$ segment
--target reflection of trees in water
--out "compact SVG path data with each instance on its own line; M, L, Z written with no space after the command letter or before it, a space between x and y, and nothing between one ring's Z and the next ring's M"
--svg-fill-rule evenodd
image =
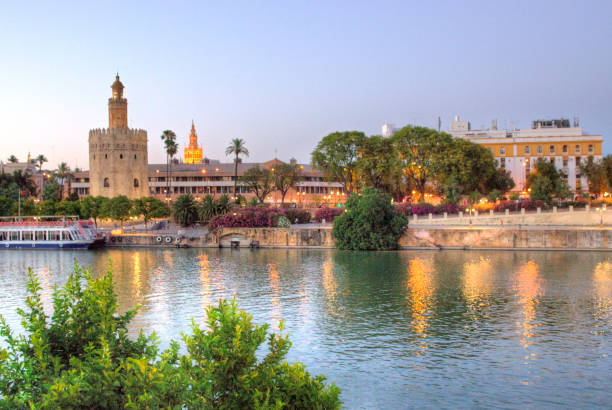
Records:
M489 304L489 298L493 291L493 284L494 274L492 265L490 259L482 256L475 260L468 261L463 264L463 294L467 304L468 308L472 313L480 308Z

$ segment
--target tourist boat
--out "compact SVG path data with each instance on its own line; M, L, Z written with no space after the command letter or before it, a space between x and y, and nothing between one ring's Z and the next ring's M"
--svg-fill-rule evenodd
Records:
M0 217L0 249L13 249L17 248L36 249L88 249L101 246L105 241L105 237L98 232L94 224L88 220L80 220L78 216L29 216L27 217Z

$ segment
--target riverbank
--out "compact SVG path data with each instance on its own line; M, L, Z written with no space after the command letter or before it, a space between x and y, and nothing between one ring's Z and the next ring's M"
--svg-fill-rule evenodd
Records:
M400 249L487 249L538 250L612 250L612 227L544 226L524 226L520 225L490 226L440 226L410 225L399 240ZM155 247L228 248L232 247L243 248L334 248L334 244L331 226L311 224L303 227L281 228L222 228L212 232L190 231L112 235L107 243L108 247Z

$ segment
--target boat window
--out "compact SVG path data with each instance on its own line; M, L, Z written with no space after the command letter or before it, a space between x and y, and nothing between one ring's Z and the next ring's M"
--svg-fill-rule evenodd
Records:
M33 232L31 231L22 231L22 240L27 241L31 241L33 238Z
M44 241L45 239L45 232L43 231L36 231L35 236L36 234L36 240L39 241Z
M19 239L19 232L15 231L11 231L13 232L10 232L10 240L14 241L18 241Z
M7 240L8 236L6 232L0 232L0 240L4 241Z

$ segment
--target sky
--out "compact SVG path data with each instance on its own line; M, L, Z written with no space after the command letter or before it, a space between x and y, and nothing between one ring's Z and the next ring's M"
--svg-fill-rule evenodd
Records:
M295 158L306 164L319 139L334 131L360 130L369 135L380 134L382 124L436 126L439 115L445 131L455 114L472 122L473 129L497 119L500 127L529 128L533 119L579 116L584 131L604 136L604 153L612 153L612 1L391 1L353 1L111 2L2 2L0 17L0 160L13 154L23 161L28 153L46 155L49 169L64 161L72 167L88 168L88 129L108 127L107 103L116 71L120 74L128 104L128 126L148 130L150 163L166 162L160 135L165 128L177 132L181 155L193 119L206 157L229 161L223 152L232 138L243 138L250 152L249 161Z

